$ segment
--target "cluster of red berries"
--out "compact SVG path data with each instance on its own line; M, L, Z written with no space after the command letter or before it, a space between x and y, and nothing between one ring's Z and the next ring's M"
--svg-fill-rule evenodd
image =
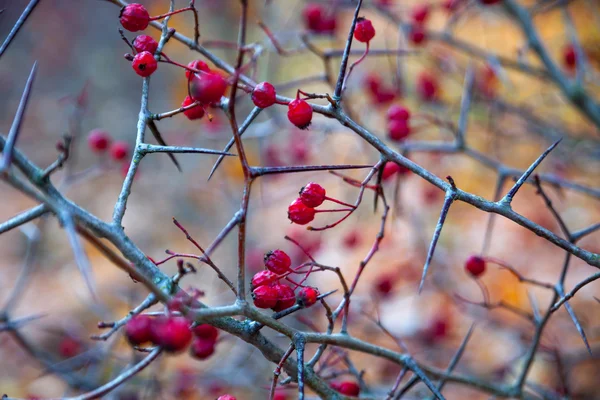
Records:
M345 395L354 397L358 397L360 394L360 389L359 385L355 382L351 381L343 381L341 382L331 382L330 387L335 390L339 393Z
M203 360L211 356L214 352L218 336L218 330L213 326L206 324L202 324L192 328L189 320L184 317L178 316L168 316L156 318L152 318L146 315L137 315L128 321L125 327L125 334L128 340L132 345L137 346L149 343L162 347L166 352L175 353L185 350L190 345L190 355L196 359Z
M392 105L387 112L387 125L388 135L391 140L399 142L407 138L411 132L409 121L411 116L410 112L406 107L398 105Z
M309 307L316 303L319 293L317 289L312 287L306 286L300 288L296 294L291 287L279 281L293 272L291 265L291 259L288 254L283 251L278 249L266 253L263 260L266 269L255 274L251 280L252 296L256 307L265 309L269 308L275 311L282 311L291 307L297 303L303 307Z
M100 129L95 129L89 132L87 142L90 149L91 150L96 153L103 154L109 151L110 157L115 161L120 162L124 162L130 153L129 145L123 141L113 141L110 135L107 131ZM128 165L122 164L126 167Z
M334 34L337 25L337 21L334 13L327 10L320 4L308 3L303 10L303 17L306 28L313 33L324 34Z
M409 35L409 39L414 45L419 46L424 44L427 38L426 36L425 25L429 17L430 13L430 5L426 3L424 4L418 4L412 9L411 18L412 23L410 27Z
M321 205L327 198L325 189L320 185L311 181L299 191L299 197L288 206L288 217L290 221L299 225L305 225L309 223L314 219L315 215L318 211L314 209Z
M486 268L486 260L479 256L473 255L468 258L465 263L465 269L472 277L477 278L481 276L485 272Z

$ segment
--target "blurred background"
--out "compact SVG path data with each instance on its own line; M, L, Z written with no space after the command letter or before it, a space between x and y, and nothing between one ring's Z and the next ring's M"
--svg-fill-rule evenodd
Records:
M471 65L476 73L475 93L466 134L468 146L509 167L524 169L556 139L565 138L538 170L599 190L600 133L563 96L555 85L529 74L501 67L496 57L505 57L540 67L535 56L528 56L519 29L502 13L502 7L471 4L455 23L441 1L433 0L427 30L442 32L483 51L483 57L473 57L440 34L418 46L406 39L393 21L408 21L416 1L365 1L361 14L373 21L377 34L369 47L373 49L408 49L406 55L370 55L351 73L345 102L355 119L395 147L386 134L386 111L391 104L401 104L411 109L411 141L453 140L447 124L457 124L466 66ZM445 369L472 323L477 328L456 371L500 382L511 382L518 372L534 331L531 323L502 309L491 310L459 300L484 301L479 287L463 268L468 256L481 253L489 215L463 203L454 204L445 223L423 294L417 293L422 267L443 200L443 193L411 173L394 175L382 183L392 209L380 249L361 278L352 307L350 331L358 337L396 350L396 344L372 321L375 315L393 336L403 339L417 360ZM122 55L131 51L119 37L119 8L107 1L41 0L0 62L0 132L8 132L32 63L37 60L39 69L17 147L41 167L57 158L56 144L66 132L74 136L74 153L67 168L52 179L72 200L105 220L109 220L128 165L89 150L88 132L101 128L114 139L134 146L142 82ZM67 237L54 218L48 216L0 236L0 298L3 305L26 262L32 267L10 317L40 316L19 330L31 345L28 350L6 333L0 332L0 392L15 397L59 397L102 384L137 356L118 334L105 343L91 340L98 322L120 319L148 293L92 247L87 248L101 298L94 303L75 265ZM124 220L125 231L147 255L159 261L167 250L193 253L194 249L170 220L175 216L201 245L208 246L239 207L243 179L237 157L227 158L209 182L207 178L216 155L177 155L184 171L180 174L165 154L150 154L143 159ZM320 172L264 177L253 187L248 223L247 268L251 273L262 269L262 254L278 247L290 253L295 263L304 262L304 255L283 237L288 234L310 249L319 263L340 267L347 280L353 277L379 231L381 209L373 211L373 194L368 191L358 211L334 229L314 233L289 223L286 207L308 181L320 182L331 196L353 204L359 191L333 174ZM110 398L212 399L227 391L243 399L267 399L274 365L264 360L258 350L223 333L214 357L199 363L186 354L161 358ZM276 105L262 113L244 135L246 148L253 165L375 164L380 156L353 132L316 114L309 130L299 130L287 121L285 107ZM599 398L597 377L599 285L592 282L570 301L594 350L590 356L564 308L552 315L528 381L558 395L584 399ZM293 98L298 88L311 93L333 92L323 78L324 61L306 49L286 57L279 54L255 21L264 21L285 49L301 49L306 2L288 0L250 1L248 41L264 46L253 74L255 80L273 82L279 93ZM556 283L565 252L506 219L496 218L487 256L502 260L529 278ZM451 175L461 189L493 200L498 172L461 153L413 152L407 156L441 178ZM180 115L157 122L167 144L222 149L232 135L222 110L212 108L202 120L191 121ZM232 65L238 52L221 44L236 41L240 7L235 0L198 0L201 42ZM600 6L596 1L575 0L568 6L589 64L585 87L597 96L600 53ZM544 309L552 292L520 283L506 270L491 263L481 280L493 300L532 313L531 297ZM546 185L546 189L570 229L579 230L600 220L598 196ZM188 92L183 69L162 63L151 79L149 108L154 114L178 108ZM322 51L343 49L355 4L347 1L320 1L337 25L333 34L309 34L307 41ZM375 398L384 398L401 368L371 356L349 354ZM560 65L569 37L560 8L551 1L534 20L550 52ZM185 278L181 287L203 290L203 301L211 305L229 304L234 296L209 268L198 267L198 273ZM532 186L523 187L513 203L514 210L560 235L560 227ZM35 205L29 198L0 182L0 222ZM212 258L229 277L235 276L237 235L231 234ZM0 37L5 38L27 3L23 0L0 0ZM308 331L307 320L323 331L328 326L322 308L314 307L289 318L288 323ZM173 39L163 50L170 58L184 64L201 57ZM574 257L566 282L567 289L597 271ZM308 280L322 292L340 288L336 275L322 272ZM448 399L489 398L465 386L449 385L444 392ZM169 25L190 38L193 34L193 17L186 13L172 17ZM438 92L434 102L422 99L423 73L431 77ZM141 1L153 16L168 11L168 1ZM580 247L600 253L600 237L597 232L581 240ZM241 96L236 111L241 122L253 107L249 96ZM369 84L377 79L389 94L379 97ZM407 397L422 398L429 393L418 384ZM320 214L313 226L327 225L336 218ZM329 59L332 76L336 78L340 57ZM175 261L160 266L168 274L177 272ZM362 181L366 170L346 173ZM149 27L144 33L159 39L159 31ZM285 349L287 341L269 333ZM336 304L342 297L336 292L329 303ZM295 398L294 388L281 392ZM176 0L177 9L190 2Z

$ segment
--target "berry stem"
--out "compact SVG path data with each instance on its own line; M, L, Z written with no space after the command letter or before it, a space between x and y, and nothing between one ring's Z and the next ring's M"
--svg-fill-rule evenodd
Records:
M342 92L346 89L347 83L354 68L360 64L367 56L369 52L370 44L371 43L367 41L365 51L361 57L353 63L351 65L349 69L348 73L345 78L342 87Z
M343 202L334 198L331 198L327 196L326 195L324 199L338 204L353 208L355 208L355 206L351 204Z
M155 16L150 18L150 21L155 21L161 19L180 13L187 11L194 11L194 8L192 7L188 7L184 8L176 10L163 14Z

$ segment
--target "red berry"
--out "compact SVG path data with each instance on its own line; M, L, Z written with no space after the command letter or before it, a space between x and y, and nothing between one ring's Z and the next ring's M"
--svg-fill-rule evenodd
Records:
M437 100L438 88L438 82L436 78L428 73L421 73L418 78L417 87L417 91L420 96L422 100L430 102Z
M125 335L130 343L133 345L139 345L151 341L152 334L151 331L152 320L149 316L143 315L138 315L130 319L125 326Z
M314 182L310 182L299 191L300 199L306 206L314 208L320 206L324 201L326 196L326 192L324 188L320 185Z
M206 72L210 72L210 68L209 68L208 64L201 60L195 60L190 62L187 66L190 68L196 69L197 70ZM193 72L186 69L185 71L186 77L189 79L191 75L192 77Z
M462 0L444 0L443 5L444 9L449 13L451 13L457 9L460 4Z
M391 292L394 286L394 280L393 276L386 274L387 275L382 275L377 278L374 283L374 289L376 293L382 297L387 297Z
M214 353L215 349L215 341L206 339L204 338L198 337L194 339L190 347L190 355L194 358L200 360L204 360L210 357Z
M100 153L105 151L108 147L110 143L111 138L109 133L101 129L95 129L89 132L88 139L88 145L92 151Z
M398 105L393 105L391 106L390 106L387 112L387 116L388 120L409 120L409 119L411 115L409 110L405 107Z
M252 295L255 307L266 309L275 307L278 301L278 291L272 286L259 286L253 290Z
M256 288L261 286L270 285L277 281L279 276L273 272L268 270L264 270L259 272L254 275L251 281L251 287Z
M151 326L151 338L153 343L164 348L165 351L170 352L178 352L184 350L189 345L192 340L192 333L189 321L183 317L170 317L168 318L154 320Z
M482 257L476 256L470 256L465 263L465 268L467 272L476 278L480 276L485 272L486 266L486 261Z
M420 45L424 43L426 39L427 38L426 33L422 26L418 25L412 25L410 29L409 36L409 40L415 45Z
M301 99L295 99L289 103L288 108L288 112L287 114L289 121L299 128L302 129L306 129L310 125L312 118L313 111L310 105L305 101Z
M193 99L199 101L204 104L209 104L219 102L221 98L224 94L227 88L227 82L220 74L212 72L207 72L209 73L195 74L192 79L190 91Z
M62 357L66 358L70 358L74 357L79 354L82 350L82 346L80 341L70 336L65 336L61 341L59 345L59 352Z
M320 31L320 25L322 21L323 10L321 6L317 4L307 4L303 11L303 17L306 27L310 30L316 32Z
M276 91L273 85L268 82L262 82L257 85L252 92L251 98L255 106L259 107L264 109L273 105L276 101Z
M201 119L205 115L205 111L202 105L198 104L197 106L191 108L184 111L183 114L190 120L194 120ZM196 102L190 96L186 96L184 100L181 105L181 107L186 107Z
M410 135L411 131L410 132L410 127L407 120L392 120L388 122L388 134L390 139L394 141L401 141Z
M150 17L148 12L144 6L136 3L132 3L122 8L120 14L119 18L122 25L125 29L129 31L134 32L146 29L150 21Z
M577 55L574 46L570 44L566 47L565 48L563 52L563 58L565 66L569 69L572 70L576 67L577 59Z
M358 384L354 382L350 381L346 381L342 382L332 382L330 385L333 389L342 394L349 396L358 397L360 393L360 388Z
M316 288L310 287L305 287L300 289L296 296L296 300L298 304L299 304L303 307L309 307L316 303L319 292Z
M145 77L152 75L157 68L158 64L154 57L151 53L147 51L143 51L143 52L136 54L132 62L132 67L136 73L140 76Z
M329 16L326 16L322 17L322 19L319 25L319 27L317 31L318 33L327 34L332 34L335 32L337 25L337 20L334 14Z
M150 36L146 35L138 35L133 42L133 46L138 53L145 51L149 52L154 55L158 47L158 42Z
M389 89L381 89L375 94L373 99L376 104L386 104L394 100L396 96L396 94L393 90Z
M277 284L273 286L277 294L277 302L275 306L271 308L275 311L282 311L294 305L296 301L296 297L292 288L286 285L281 284Z
M429 4L418 4L413 8L411 17L412 17L413 22L416 24L422 24L428 19L429 15L430 8Z
M342 242L344 246L345 247L351 249L355 248L360 244L361 240L361 236L359 231L357 230L351 230L344 235Z
M439 315L433 320L427 328L424 333L424 339L429 342L436 342L443 339L448 336L449 326L449 322L447 318L441 315Z
M357 19L354 34L354 38L360 42L366 43L372 40L376 33L371 21L367 19L361 17Z
M220 396L217 400L236 400L236 398L234 396L228 394Z
M121 141L117 141L112 144L110 150L111 157L116 161L121 161L125 159L128 155L129 153L129 145L125 142Z
M403 174L409 172L409 170L393 162L387 162L384 167L382 174L382 179L383 181L387 181L389 179L397 173L401 173Z
M276 274L281 275L286 273L290 270L291 264L291 260L288 254L281 250L277 249L269 252L265 254L264 259L264 263L266 268L270 271Z
M298 198L291 203L288 208L288 218L294 223L301 225L305 225L313 220L316 212L314 208L306 206L302 201L302 200Z
M209 324L201 324L191 329L193 334L198 337L207 340L215 342L217 340L219 333L218 329L213 326Z
M373 95L377 94L380 90L382 86L381 77L378 75L374 74L370 74L365 78L364 82L367 86L368 89L372 95Z

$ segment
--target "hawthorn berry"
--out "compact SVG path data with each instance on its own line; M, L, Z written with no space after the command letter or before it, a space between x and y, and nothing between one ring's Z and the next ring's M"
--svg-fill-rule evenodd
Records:
M133 46L138 53L145 51L150 52L148 53L154 54L157 50L158 46L158 42L150 36L146 35L138 35L133 42Z
M354 38L360 42L364 43L368 43L372 40L376 33L371 21L368 19L361 17L360 16L357 20L354 32Z
M198 104L197 106L191 108L184 111L183 114L190 120L194 120L201 119L205 115L205 111L202 105ZM181 107L186 107L196 102L190 96L186 96L183 102L182 101Z
M373 284L373 288L376 294L377 294L383 298L388 297L394 287L394 283L395 279L391 274L383 274L376 279Z
M278 292L274 286L259 286L252 291L252 296L254 301L254 305L259 308L267 309L268 308L272 308L276 306L278 301Z
M151 326L153 322L149 316L143 315L137 315L132 318L126 323L125 328L125 335L129 342L133 345L139 345L151 341L152 335L151 330Z
M277 274L269 270L264 270L259 272L254 275L251 281L251 288L255 288L266 285L270 285L274 283L279 277Z
M201 324L191 329L193 333L196 337L201 338L215 342L218 338L219 332L217 328L209 324Z
M135 55L135 56L132 62L132 67L138 75L143 77L147 77L151 75L157 70L158 64L154 57L151 53L147 51L143 51Z
M183 317L168 317L154 320L151 326L151 339L154 344L163 347L165 351L174 353L184 350L190 343L193 337L189 321Z
M481 257L473 255L468 258L465 263L465 268L468 273L472 276L476 278L480 276L485 272L486 268L486 260Z
M424 3L426 4L418 4L413 8L411 16L412 19L415 24L424 24L428 18L429 16L430 7L429 4Z
M576 53L575 48L572 44L568 44L563 51L563 62L566 68L570 70L571 70L575 69L577 62L577 55Z
M100 153L105 151L109 147L111 140L110 134L102 129L95 129L89 132L88 139L88 145L90 149L94 152Z
M296 297L292 288L286 285L281 284L277 284L273 286L277 294L277 301L276 305L271 308L275 311L282 311L294 305L296 301Z
M291 203L288 208L288 217L290 221L299 225L305 225L311 222L314 218L316 211L314 208L306 206L302 201L302 200L298 198Z
M387 119L390 120L409 120L411 115L409 110L405 107L400 105L394 105L390 106L387 112Z
M361 240L361 236L359 231L354 229L345 234L343 237L342 242L343 246L349 249L351 249L355 248L360 244Z
M334 382L330 383L330 387L338 392L338 393L354 397L358 397L360 393L360 388L358 384L354 382L350 381L344 381L342 382Z
M384 167L383 170L382 175L382 179L383 181L387 181L389 179L397 173L401 173L402 174L407 173L410 171L408 169L399 165L394 162L387 162Z
M221 396L216 400L237 400L234 396L227 394Z
M314 208L320 206L325 200L326 196L326 192L324 188L320 185L314 182L310 182L299 191L300 199L306 206Z
M389 120L388 123L388 135L391 140L396 141L401 141L410 135L411 131L410 132L410 127L407 120Z
M129 145L125 142L121 141L117 141L112 144L110 148L110 154L112 158L116 161L121 161L125 159L128 155L129 153Z
M337 25L337 21L334 15L328 16L326 10L319 4L310 3L305 6L303 13L304 23L307 29L315 33L333 33L335 30Z
M254 105L263 109L275 104L276 100L276 91L273 85L268 82L263 82L256 85L253 91L251 97Z
M74 357L79 354L82 350L82 345L80 341L73 337L66 335L60 342L58 348L59 353L62 357L66 358L70 358Z
M299 290L296 296L296 302L303 307L309 307L316 303L319 293L318 289L311 287L304 287Z
M199 101L204 104L209 104L219 102L221 98L224 94L227 88L227 82L220 74L213 72L208 72L201 74L195 74L191 82L190 91L193 99Z
M215 341L199 337L196 337L192 342L190 349L190 355L194 358L200 360L204 360L210 357L214 353L215 349Z
M414 44L415 45L420 45L424 43L426 39L427 38L426 33L422 26L418 25L413 25L410 27L409 38L410 42Z
M443 4L442 5L445 10L449 13L451 13L455 11L457 9L460 4L460 2L463 0L444 0Z
M291 260L288 254L281 250L277 249L269 252L265 254L264 259L264 264L267 269L272 272L276 274L281 275L289 272L291 265Z
M194 60L186 65L190 68L205 72L209 72L211 71L207 63L201 60ZM190 79L193 73L192 71L186 69L185 72L186 78Z
M448 318L442 315L438 315L430 322L424 333L423 338L428 342L433 343L442 340L448 336L450 325Z
M304 100L297 98L289 103L288 108L288 112L287 114L289 121L299 128L302 129L306 129L311 123L313 111L310 105Z
M418 76L417 87L417 91L422 100L430 102L437 100L438 90L438 82L436 78L432 75L428 73L422 73Z
M132 3L122 8L119 16L121 25L128 31L135 32L146 29L150 21L150 17L148 12L144 6L136 3Z

